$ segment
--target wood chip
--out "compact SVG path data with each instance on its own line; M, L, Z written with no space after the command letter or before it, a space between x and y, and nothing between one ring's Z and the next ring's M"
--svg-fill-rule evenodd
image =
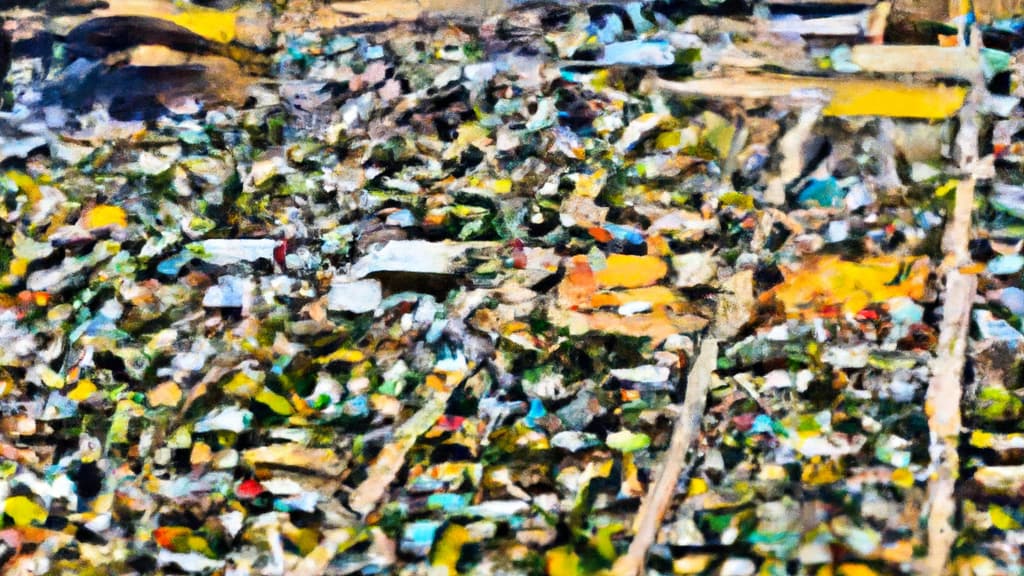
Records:
M451 373L443 380L435 375L429 375L424 385L431 388L429 400L417 412L398 428L395 434L396 439L384 447L369 467L368 476L350 495L349 505L355 512L365 515L371 512L381 500L405 463L405 456L414 445L417 439L424 433L443 415L449 398L461 380L461 375Z
M243 458L247 464L254 467L259 466L282 467L308 471L312 473L333 476L341 475L345 467L345 461L336 454L334 450L328 449L311 448L295 443L275 444L247 450L243 454Z

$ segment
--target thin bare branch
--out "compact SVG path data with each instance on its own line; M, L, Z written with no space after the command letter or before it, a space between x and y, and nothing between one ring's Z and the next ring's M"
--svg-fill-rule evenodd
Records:
M697 358L689 374L684 402L674 427L669 447L656 480L651 484L638 512L634 525L635 536L626 554L616 561L612 571L618 576L634 576L642 572L647 552L656 539L663 518L671 502L683 470L687 454L698 435L714 370L717 364L718 342L714 338L703 341Z

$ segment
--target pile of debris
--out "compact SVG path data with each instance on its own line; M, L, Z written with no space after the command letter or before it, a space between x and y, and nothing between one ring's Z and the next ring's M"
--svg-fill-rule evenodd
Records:
M975 2L973 8L864 1L546 3L399 19L379 17L366 3L289 2L17 1L4 11L0 127L0 557L5 573L477 574L751 574L1018 573L1024 544L1024 397L1018 356L1024 312L1024 152L1023 21L1014 2Z

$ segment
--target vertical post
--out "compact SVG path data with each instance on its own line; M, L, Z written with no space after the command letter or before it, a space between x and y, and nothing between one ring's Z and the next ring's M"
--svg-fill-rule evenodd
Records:
M976 180L975 168L979 159L979 109L986 87L980 69L972 80L972 88L960 113L960 128L956 141L961 179L956 191L955 206L948 222L942 244L946 255L939 272L944 273L946 285L943 295L943 313L936 356L931 363L931 378L926 395L925 408L929 423L931 464L927 492L927 553L919 568L921 574L939 575L947 572L952 548L956 538L954 522L956 510L955 488L959 469L958 447L962 420L961 407L963 378L971 313L977 286L977 276L962 273L959 269L971 263L969 245ZM980 35L975 27L967 28L962 24L961 42L966 41L968 33L976 40L972 45L973 50L980 51Z

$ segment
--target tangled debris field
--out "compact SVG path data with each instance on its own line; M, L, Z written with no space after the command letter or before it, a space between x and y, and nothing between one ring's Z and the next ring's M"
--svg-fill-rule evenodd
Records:
M1024 23L1018 2L737 1L719 0L560 3L91 0L2 0L0 12L0 558L4 574L429 574L998 575L1024 572L1024 376L1019 360L1024 312L1024 108Z

